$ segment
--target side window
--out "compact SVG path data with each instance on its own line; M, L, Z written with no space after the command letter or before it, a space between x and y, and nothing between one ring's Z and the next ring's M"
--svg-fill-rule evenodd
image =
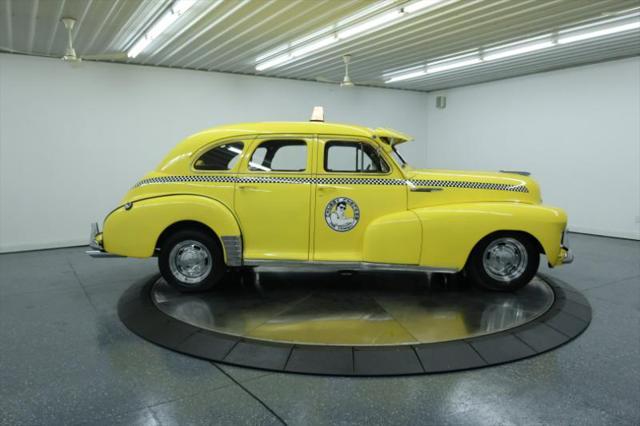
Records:
M371 145L359 142L337 141L330 141L325 144L324 161L324 165L325 171L334 172L355 172L386 173L390 171L389 167L385 161Z
M307 162L307 146L306 142L299 140L269 140L261 143L254 151L249 162L249 170L254 171L297 171L301 172L306 170Z
M219 145L204 153L194 164L194 168L198 170L214 170L227 171L232 169L240 158L244 145L242 142L233 142L227 144Z

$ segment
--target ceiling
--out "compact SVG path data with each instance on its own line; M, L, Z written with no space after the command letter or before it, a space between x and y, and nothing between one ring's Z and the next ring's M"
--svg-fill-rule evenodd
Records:
M449 55L543 34L577 24L611 16L618 12L640 7L640 0L460 0L367 35L342 42L288 64L261 72L255 71L255 58L260 54L334 23L338 20L372 4L373 0L225 0L217 6L215 0L198 0L197 4L138 56L128 63L310 80L321 79L340 80L344 73L341 54L352 53L351 77L354 81L389 88L382 80L382 73L406 68ZM125 51L166 8L172 0L5 0L0 6L0 46L28 54L61 57L65 49L66 37L60 17L71 16L78 20L74 33L74 44L79 56ZM511 58L394 83L392 87L413 90L430 91L624 57L640 55L640 37L637 32L618 34Z

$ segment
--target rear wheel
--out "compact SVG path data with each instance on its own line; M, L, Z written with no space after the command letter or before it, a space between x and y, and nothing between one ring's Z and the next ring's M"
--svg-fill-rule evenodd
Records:
M536 245L532 239L526 235L517 233L500 233L484 238L472 251L467 267L468 276L474 284L493 291L512 291L522 288L531 281L538 269L540 255Z
M217 240L210 235L198 230L184 229L176 232L165 240L161 248L159 259L159 268L164 279L175 288L183 292L195 292L209 290L219 283L226 271L221 248Z

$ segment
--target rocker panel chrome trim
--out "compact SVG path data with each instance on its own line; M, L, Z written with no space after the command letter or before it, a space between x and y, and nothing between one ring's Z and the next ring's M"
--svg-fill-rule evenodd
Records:
M368 271L404 271L419 272L442 273L455 273L460 271L452 268L438 268L415 265L394 264L367 262L340 262L318 261L273 260L252 259L245 259L243 265L264 268L294 268L298 270L311 271L339 271L343 270Z

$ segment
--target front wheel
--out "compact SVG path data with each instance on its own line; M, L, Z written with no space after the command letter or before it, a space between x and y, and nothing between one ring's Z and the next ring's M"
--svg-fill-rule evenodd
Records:
M473 283L487 289L495 291L512 291L522 288L531 281L538 269L540 255L534 242L531 238L523 234L509 233L501 233L483 239L472 251L467 267L468 275Z
M223 258L223 254L219 244L213 237L201 231L188 229L176 232L167 239L162 246L158 260L160 272L165 280L173 287L183 292L193 292L209 290L215 286L224 276L226 269Z

